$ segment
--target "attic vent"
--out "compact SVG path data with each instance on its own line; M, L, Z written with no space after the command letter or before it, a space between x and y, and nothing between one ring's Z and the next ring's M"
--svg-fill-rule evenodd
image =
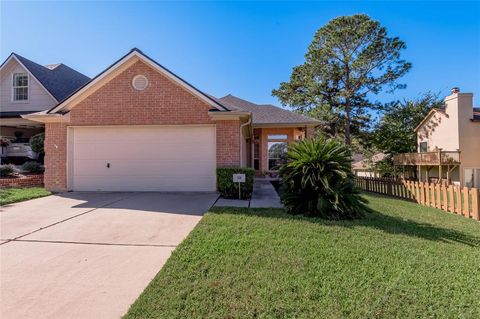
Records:
M148 79L143 75L137 75L133 78L132 83L132 85L136 90L141 91L147 88L148 84Z

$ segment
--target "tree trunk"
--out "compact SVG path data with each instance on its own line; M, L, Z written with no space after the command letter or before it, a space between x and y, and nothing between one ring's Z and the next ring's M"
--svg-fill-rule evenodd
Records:
M345 141L346 145L350 146L351 144L350 128L351 124L351 118L350 99L348 98L346 98L345 105L346 118L345 133Z

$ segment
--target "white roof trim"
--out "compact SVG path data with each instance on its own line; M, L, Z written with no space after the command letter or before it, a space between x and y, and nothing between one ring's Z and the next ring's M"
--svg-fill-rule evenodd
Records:
M0 73L6 65L11 61L9 60L15 59L15 60L21 67L25 69L28 73L44 90L54 101L58 103L58 101L44 86L30 71L15 55L15 53L12 53L8 59L3 63L0 69Z
M48 113L55 113L65 109L71 110L75 105L69 108L68 104L78 96L81 95L118 68L132 58L136 57L159 72L180 85L213 107L222 111L226 110L219 104L209 98L204 94L186 82L143 54L137 50L133 50L123 58L117 62L91 81L86 85L63 101L50 111Z
M433 114L438 113L446 115L447 117L449 116L445 113L435 108L432 108L427 114L418 125L414 128L414 132L416 132L430 119Z
M20 116L24 119L25 119L36 122L45 123L56 123L69 122L69 117L67 113L67 115L55 114L47 114L45 110L40 112L33 113L22 115Z

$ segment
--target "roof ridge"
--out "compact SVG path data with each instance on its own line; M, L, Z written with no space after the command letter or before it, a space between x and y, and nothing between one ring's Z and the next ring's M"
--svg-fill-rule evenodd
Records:
M58 102L62 100L73 91L90 79L90 78L76 70L62 63L52 64L45 66L35 62L13 51L11 55L4 63L12 57L26 69L43 87L51 96L55 100Z
M48 68L49 70L53 70L62 65L64 65L64 64L60 62L61 63L56 63L44 65L44 67Z

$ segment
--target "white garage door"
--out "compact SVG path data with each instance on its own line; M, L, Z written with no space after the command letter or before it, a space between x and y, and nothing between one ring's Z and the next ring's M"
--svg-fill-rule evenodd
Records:
M215 169L216 164L215 128L211 126L111 126L107 127L76 127L72 129L70 138L71 170L69 174L71 188L76 191L215 191L216 187Z

